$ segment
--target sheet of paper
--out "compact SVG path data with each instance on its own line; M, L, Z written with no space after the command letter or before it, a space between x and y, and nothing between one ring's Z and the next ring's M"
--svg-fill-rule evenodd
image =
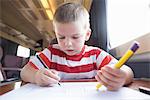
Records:
M32 84L28 84L24 86L20 87L22 88L17 89L5 94L0 97L0 100L51 100L89 100L118 100L122 99L129 100L143 99L145 100L149 99L150 100L150 96L143 93L139 92L138 91L123 87L117 91L103 91L102 87L99 91L96 91L96 87L95 87L97 83L95 82L70 82L68 83L61 83L61 86L57 85L55 85L52 87L42 87Z

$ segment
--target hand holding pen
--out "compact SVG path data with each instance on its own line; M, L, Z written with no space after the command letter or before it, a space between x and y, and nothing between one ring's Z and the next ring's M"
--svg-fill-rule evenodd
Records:
M42 69L40 69L36 72L35 77L35 83L41 86L50 86L54 84L59 84L60 77L59 77L57 72L54 70L52 70L44 68Z

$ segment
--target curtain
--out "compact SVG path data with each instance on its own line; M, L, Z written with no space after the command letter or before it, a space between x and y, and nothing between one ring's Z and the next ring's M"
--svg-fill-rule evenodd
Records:
M90 21L92 33L90 40L87 43L87 44L92 45L99 47L104 50L107 51L108 51L109 41L108 43L107 33L107 29L106 14L106 0L93 0L90 11Z

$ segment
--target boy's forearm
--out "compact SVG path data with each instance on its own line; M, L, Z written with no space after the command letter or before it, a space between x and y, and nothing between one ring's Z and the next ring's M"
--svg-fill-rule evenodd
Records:
M33 68L28 64L27 65L26 64L22 70L20 76L21 74L21 79L26 82L28 82L35 83L35 79L33 78L35 78L36 70Z
M132 82L134 76L133 72L131 68L125 65L124 65L120 68L125 71L126 75L126 80L124 85L126 85Z

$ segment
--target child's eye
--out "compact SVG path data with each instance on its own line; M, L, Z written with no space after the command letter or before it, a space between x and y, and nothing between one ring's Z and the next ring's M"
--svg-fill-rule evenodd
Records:
M65 37L59 37L59 39L65 39Z
M77 37L71 37L74 39L78 39L80 37L75 36Z

